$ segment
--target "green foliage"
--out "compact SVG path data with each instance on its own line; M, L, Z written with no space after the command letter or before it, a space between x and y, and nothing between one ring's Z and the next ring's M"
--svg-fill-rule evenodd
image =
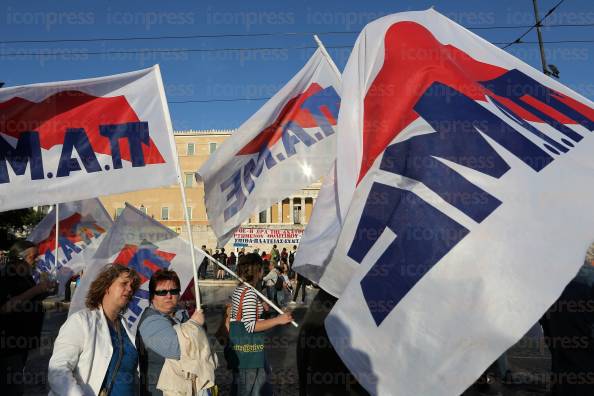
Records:
M30 233L33 228L45 215L30 208L21 209L3 212L0 212L0 250L7 250L16 239L25 237Z

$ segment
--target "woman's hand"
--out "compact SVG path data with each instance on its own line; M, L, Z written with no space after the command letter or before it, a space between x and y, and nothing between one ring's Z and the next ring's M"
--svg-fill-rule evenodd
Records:
M284 325L292 322L293 320L292 314L290 312L286 312L276 317L275 319L279 325Z
M204 313L201 309L196 309L192 315L190 319L191 320L195 322L201 326L203 326L205 322L205 318Z
M56 286L56 282L48 280L41 280L34 288L35 295L43 294L48 292L53 291Z

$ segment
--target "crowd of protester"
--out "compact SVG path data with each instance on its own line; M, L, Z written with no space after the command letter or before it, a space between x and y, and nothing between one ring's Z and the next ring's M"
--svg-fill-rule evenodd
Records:
M256 248L252 253L257 254L261 257L264 274L263 281L263 287L267 297L281 307L297 304L305 304L307 286L311 286L311 282L292 269L297 246L293 245L290 251L284 246L280 251L275 243L269 253ZM236 253L232 251L228 255L224 248L218 248L213 252L203 244L202 250L208 253L217 261L227 266L232 271L236 273L238 260L246 254L244 247ZM198 273L201 280L209 279L235 279L212 260L205 256L199 267ZM300 294L302 299L297 301Z
M48 370L48 383L52 394L135 395L157 395L180 394L211 396L219 394L214 370L221 365L206 334L205 315L199 307L191 314L180 306L182 290L177 273L169 270L158 270L149 280L149 305L140 318L136 331L131 331L122 315L140 284L140 277L133 268L110 264L93 280L86 298L86 308L71 315L62 326L54 344ZM265 350L265 332L275 327L287 325L294 319L287 306L305 302L308 280L292 270L297 247L278 249L275 244L269 253L262 251L230 253L218 248L213 257L223 262L243 279L233 291L216 338L224 347L225 365L232 374L231 395L272 395L271 368ZM544 330L544 339L553 359L548 383L553 395L594 395L594 314L594 250L594 244L582 269L536 326ZM41 278L37 284L32 277L38 247L27 241L18 241L10 250L0 269L0 315L2 319L2 347L0 357L0 376L3 395L23 395L23 382L14 380L23 372L30 351L39 347L43 317L42 300L56 290L55 282ZM320 289L315 296L302 322L296 342L300 395L367 395L344 365L332 347L324 328L324 321L337 299ZM502 383L512 383L512 374L505 353L492 365L472 388L486 394L494 376ZM319 371L344 380L327 383L312 380ZM260 297L260 293L284 311L276 312ZM225 277L216 270L214 277L220 279ZM564 342L578 339L579 345ZM10 343L13 338L26 342Z

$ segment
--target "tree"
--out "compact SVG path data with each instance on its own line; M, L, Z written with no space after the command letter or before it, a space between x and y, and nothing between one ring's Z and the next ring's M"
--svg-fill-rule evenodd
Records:
M37 223L44 217L43 213L36 211L30 208L1 212L0 213L0 250L7 250L16 239L26 237Z

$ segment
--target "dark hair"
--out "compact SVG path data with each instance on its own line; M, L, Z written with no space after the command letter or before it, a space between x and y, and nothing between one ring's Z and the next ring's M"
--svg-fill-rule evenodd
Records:
M30 241L22 239L23 240L18 240L10 247L9 251L8 256L11 261L23 261L22 253L31 248L37 248L36 244Z
M117 264L108 264L99 274L95 280L91 284L86 297L86 307L92 310L98 308L101 304L104 296L107 290L120 275L125 273L132 281L133 294L137 291L140 286L141 282L140 276L138 274L133 268Z
M163 281L173 281L176 285L177 288L181 288L179 278L176 272L171 270L167 270L161 269L154 273L151 277L149 283L149 302L153 302L152 301L154 297L154 293L158 284Z
M261 257L255 253L249 253L240 257L238 261L238 275L246 282L253 286L256 286L256 282L260 280L260 274L262 267L263 262Z

